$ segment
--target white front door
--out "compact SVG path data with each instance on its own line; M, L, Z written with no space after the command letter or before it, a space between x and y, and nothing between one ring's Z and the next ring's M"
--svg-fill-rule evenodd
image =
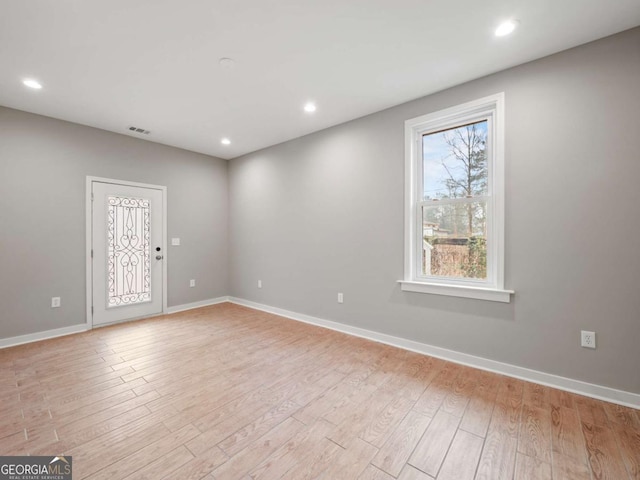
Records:
M100 325L162 313L163 309L164 248L163 237L163 187L151 188L98 181L91 181L92 201L92 260L92 287L93 325Z

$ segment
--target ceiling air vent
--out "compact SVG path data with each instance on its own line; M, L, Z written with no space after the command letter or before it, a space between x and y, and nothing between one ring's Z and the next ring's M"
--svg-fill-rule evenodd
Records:
M128 130L132 132L146 135L150 134L150 131L142 129L134 126L130 126L129 128L128 126Z

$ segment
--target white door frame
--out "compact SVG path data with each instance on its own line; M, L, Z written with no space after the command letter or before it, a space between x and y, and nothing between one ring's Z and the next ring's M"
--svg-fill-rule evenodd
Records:
M164 258L162 285L162 313L167 314L167 261L168 257L167 242L167 187L163 186L92 176L87 176L86 179L86 286L86 319L87 329L93 329L93 283L92 258L91 254L92 248L92 182L108 183L127 186L157 189L162 191L163 195L163 206L162 250ZM127 321L132 319L122 320Z

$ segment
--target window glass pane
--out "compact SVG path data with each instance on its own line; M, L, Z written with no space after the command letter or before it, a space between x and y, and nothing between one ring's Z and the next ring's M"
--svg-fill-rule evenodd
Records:
M150 247L149 200L140 198L107 196L107 308L140 303L151 301L150 276Z
M438 204L434 206L422 206L423 220L422 273L424 275L460 278L487 279L486 258L487 254L486 241L486 220L487 202L478 202L447 204Z
M438 132L423 135L423 199L462 198L486 195L488 174L486 150L487 134L487 120L482 121Z

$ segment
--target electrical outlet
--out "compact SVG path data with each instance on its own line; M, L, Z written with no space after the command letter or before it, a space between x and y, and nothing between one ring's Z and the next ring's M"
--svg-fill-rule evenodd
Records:
M596 347L596 336L595 332L587 331L581 331L581 345L582 347L595 349Z
M343 293L338 293L337 298L338 303L342 304L344 299Z
M257 282L257 286L260 290L262 287L262 282L263 281L259 280Z
M195 287L196 285L196 281L195 279L191 279L190 282L190 287Z
M52 297L51 300L51 308L57 308L61 306L61 298L59 297Z

